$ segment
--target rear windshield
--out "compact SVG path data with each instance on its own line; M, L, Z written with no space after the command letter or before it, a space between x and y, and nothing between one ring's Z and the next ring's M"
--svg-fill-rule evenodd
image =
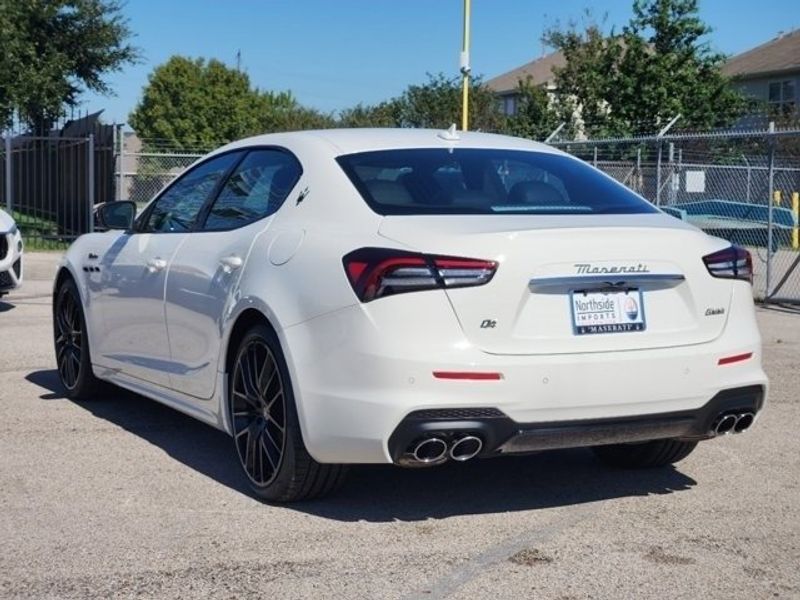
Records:
M647 201L616 181L578 160L562 155L530 151L487 149L401 149L369 152L340 156L337 160L371 208L382 215L453 214L625 214L658 212Z

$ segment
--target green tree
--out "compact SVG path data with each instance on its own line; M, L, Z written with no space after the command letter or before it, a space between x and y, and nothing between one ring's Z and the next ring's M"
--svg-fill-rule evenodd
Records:
M289 91L262 91L252 86L248 74L227 66L218 60L174 56L151 73L141 99L129 116L129 123L142 140L156 140L176 148L211 148L243 137L272 132L333 127L335 122L332 116L301 105Z
M554 29L545 34L545 41L563 52L567 61L566 66L556 70L556 82L563 114L578 108L586 130L591 135L625 134L655 130L680 113L682 127L701 128L729 125L743 110L744 102L720 70L725 57L711 51L706 38L712 30L698 17L698 0L634 0L632 17L619 35L604 36L599 25L591 22L582 32L573 26L566 30Z
M141 98L129 117L129 123L141 138L166 141L176 147L211 147L255 133L260 130L259 116L267 110L270 98L253 89L246 74L230 68L217 60L193 59L181 56L173 56L165 63L155 68L149 77Z
M87 90L107 94L111 92L104 76L138 59L138 50L128 43L131 33L121 13L121 4L114 0L0 0L0 38L2 45L0 56L0 126L8 126L15 116L40 133L49 129L53 121L63 114L66 107L76 106L82 93Z
M532 139L543 140L560 125L561 119L553 105L554 103L544 86L534 84L528 79L519 81L517 92L516 109L514 114L508 117L502 132L514 136Z
M428 80L425 84L410 85L398 100L399 104L399 125L407 127L430 128L444 129L455 123L460 125L462 106L462 85L460 76L448 77L441 73L436 75L428 74ZM500 131L504 125L504 118L494 92L482 83L481 78L472 78L469 97L469 124L471 130Z
M616 90L622 46L617 36L605 36L601 24L596 22L590 12L585 12L583 24L571 23L564 29L557 26L545 33L544 41L564 54L566 61L564 66L554 69L556 89L555 106L563 122L573 123L579 114L587 133L597 136L601 136L619 132L621 125L615 121L615 116L609 109Z
M369 105L359 104L354 107L341 111L339 115L338 122L338 126L347 128L356 127L399 127L402 123L402 116L403 102L399 99L392 99L375 105Z
M331 128L335 126L335 119L331 115L323 113L313 108L305 107L298 103L291 92L261 92L258 113L259 132L273 132Z

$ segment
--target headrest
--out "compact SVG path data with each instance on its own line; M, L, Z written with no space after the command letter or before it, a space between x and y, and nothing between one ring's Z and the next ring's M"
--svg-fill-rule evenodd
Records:
M561 193L552 185L543 181L522 181L513 185L509 193L509 203L512 204L540 206L562 206L567 203Z
M414 204L414 200L404 185L397 181L381 180L368 180L363 183L374 199L381 204L405 206Z

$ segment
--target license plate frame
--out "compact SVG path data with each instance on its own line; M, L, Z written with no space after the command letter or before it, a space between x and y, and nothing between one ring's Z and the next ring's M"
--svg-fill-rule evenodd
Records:
M634 288L624 289L574 289L569 291L570 315L573 335L597 335L619 333L634 333L646 331L647 327L645 312L644 295L641 289ZM608 304L609 299L613 305Z

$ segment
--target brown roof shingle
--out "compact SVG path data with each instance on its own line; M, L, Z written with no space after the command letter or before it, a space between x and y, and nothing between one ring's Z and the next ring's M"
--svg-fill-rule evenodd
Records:
M726 62L722 68L723 73L730 77L742 77L792 70L800 70L800 30L796 30L733 57Z
M530 77L533 84L537 85L550 83L554 80L553 68L565 66L566 61L562 52L557 51L530 62L524 65L493 78L487 81L486 84L489 88L500 94L516 89L520 80L524 80Z

